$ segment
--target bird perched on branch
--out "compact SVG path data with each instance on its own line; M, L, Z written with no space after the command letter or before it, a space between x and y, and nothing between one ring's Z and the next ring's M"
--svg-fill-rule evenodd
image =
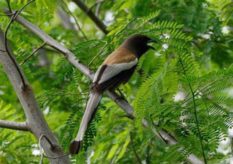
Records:
M70 154L77 154L79 151L86 131L90 122L93 118L97 109L97 107L101 99L102 93L108 89L112 90L119 86L120 84L125 83L129 80L133 73L137 65L139 59L144 53L150 49L155 49L148 44L152 42L156 42L155 40L148 37L148 36L137 34L132 36L127 39L113 52L105 59L103 63L98 69L95 74L90 92L89 99L87 103L85 112L81 122L79 130L77 136L74 141L70 144Z

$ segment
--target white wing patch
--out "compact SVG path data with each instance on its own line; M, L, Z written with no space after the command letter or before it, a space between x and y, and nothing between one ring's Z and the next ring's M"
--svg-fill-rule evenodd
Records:
M121 72L129 69L136 65L138 63L138 59L136 57L136 59L128 63L120 63L109 65L107 65L107 66L103 73L98 82L98 84L102 83L110 79L115 76ZM96 82L98 76L102 66L100 66L98 70L96 72L94 77L93 82Z

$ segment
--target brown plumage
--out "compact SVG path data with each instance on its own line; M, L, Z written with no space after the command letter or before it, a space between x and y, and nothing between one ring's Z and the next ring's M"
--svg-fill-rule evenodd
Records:
M84 135L89 123L93 118L95 114L103 92L108 89L114 89L120 85L120 84L125 83L129 80L133 73L136 67L138 60L148 49L153 48L147 44L154 41L148 37L144 35L137 34L132 36L127 39L113 52L105 59L103 63L96 72L92 85L88 102L87 103L85 112L80 125L79 131L75 140L71 143L70 148L70 153L75 154L79 152Z
M103 63L104 65L108 65L120 63L126 63L136 59L136 55L132 52L126 48L121 46L122 47L120 47L108 56Z

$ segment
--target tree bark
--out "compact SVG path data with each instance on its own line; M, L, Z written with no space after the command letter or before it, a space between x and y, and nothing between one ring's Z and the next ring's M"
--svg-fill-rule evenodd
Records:
M30 130L26 122L17 122L2 120L0 120L0 127L5 128L11 129L15 130L28 131Z
M64 154L59 146L57 141L55 137L49 128L37 103L33 92L25 76L23 76L26 86L23 87L22 79L21 78L17 69L17 66L19 69L19 65L17 63L13 62L9 55L13 53L8 54L6 51L4 44L4 35L0 30L0 49L3 51L0 51L0 61L3 66L4 70L8 77L15 91L22 106L23 107L26 118L26 123L31 132L33 133L38 140L41 139L41 145L45 152L47 156L51 157L49 159L52 164L58 164L56 163L65 164L69 163L69 159L66 155L65 157ZM23 74L22 69L21 72Z

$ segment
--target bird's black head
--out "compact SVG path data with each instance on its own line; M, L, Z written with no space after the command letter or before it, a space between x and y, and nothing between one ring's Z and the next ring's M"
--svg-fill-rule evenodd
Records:
M124 47L128 49L137 55L138 58L143 55L146 51L150 49L155 49L151 46L147 44L151 42L157 42L153 39L152 39L145 35L140 34L136 34L136 35L131 36L127 39L125 41L122 45Z

